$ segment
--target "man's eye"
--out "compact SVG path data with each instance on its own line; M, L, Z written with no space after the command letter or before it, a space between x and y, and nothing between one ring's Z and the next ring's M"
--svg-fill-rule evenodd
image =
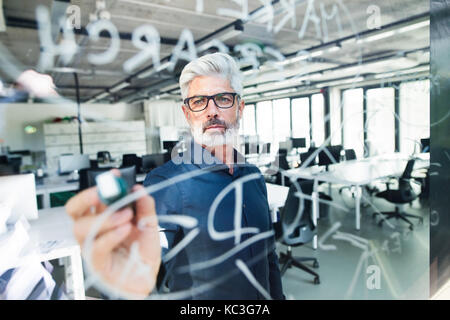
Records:
M217 99L218 101L223 102L229 102L232 100L228 97L224 96L218 96Z
M195 98L197 99L193 99L192 102L194 104L198 104L196 105L201 104L203 103L205 99L203 98Z

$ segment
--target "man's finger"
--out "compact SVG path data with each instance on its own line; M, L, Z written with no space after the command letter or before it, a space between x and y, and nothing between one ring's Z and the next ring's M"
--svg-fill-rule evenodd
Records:
M104 266L105 263L107 263L109 258L111 258L111 252L125 240L130 233L132 227L131 223L127 223L119 227L109 231L102 235L94 241L92 249L92 257L88 257L94 262L94 265L99 265Z
M109 231L123 224L130 222L133 217L133 213L130 207L124 209L114 213L105 220L96 232L95 236L98 237L104 233ZM100 216L85 216L78 219L74 224L74 235L80 245L83 245L86 238L89 233L94 227L98 220L103 218Z
M144 193L145 188L140 185L135 185L132 190L134 192L143 192L144 195L136 201L136 214L138 225L144 218L146 227L157 227L158 225L157 219L154 199L149 195Z
M65 207L68 214L74 219L78 218L89 213L92 206L97 206L100 204L100 200L98 196L96 187L91 187L79 193L73 197L69 199Z

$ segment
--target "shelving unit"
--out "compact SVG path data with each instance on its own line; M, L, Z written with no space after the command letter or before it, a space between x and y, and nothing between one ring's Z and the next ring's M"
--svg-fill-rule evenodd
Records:
M139 156L146 154L145 121L111 121L109 122L86 122L82 124L83 153L89 155L91 159L96 159L97 151L110 151L112 158L120 158L122 154L131 153L135 153ZM52 123L48 124L44 124L45 148L48 170L50 172L56 172L58 168L58 157L62 154L68 153L73 154L80 154L80 149L78 131L78 127L76 123Z

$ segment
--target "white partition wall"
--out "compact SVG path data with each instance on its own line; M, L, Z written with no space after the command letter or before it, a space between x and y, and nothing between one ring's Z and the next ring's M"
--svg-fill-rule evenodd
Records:
M145 126L145 121L111 121L107 122L87 122L82 124L83 154L89 154L91 159L95 159L98 151L110 151L112 158L121 158L122 154L131 153L135 153L141 155L146 153ZM76 123L52 123L50 124L44 124L45 144L45 148L48 168L49 172L56 172L58 164L58 158L61 154L68 153L76 154L80 153L78 127Z

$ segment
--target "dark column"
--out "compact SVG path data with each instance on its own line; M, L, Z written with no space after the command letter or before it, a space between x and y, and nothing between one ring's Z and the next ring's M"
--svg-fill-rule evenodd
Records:
M430 5L431 12L430 21L430 58L431 62L430 69L430 119L431 123L430 132L430 200L430 295L433 296L450 278L450 155L450 82L449 78L450 68L449 54L450 50L450 0L431 0Z

